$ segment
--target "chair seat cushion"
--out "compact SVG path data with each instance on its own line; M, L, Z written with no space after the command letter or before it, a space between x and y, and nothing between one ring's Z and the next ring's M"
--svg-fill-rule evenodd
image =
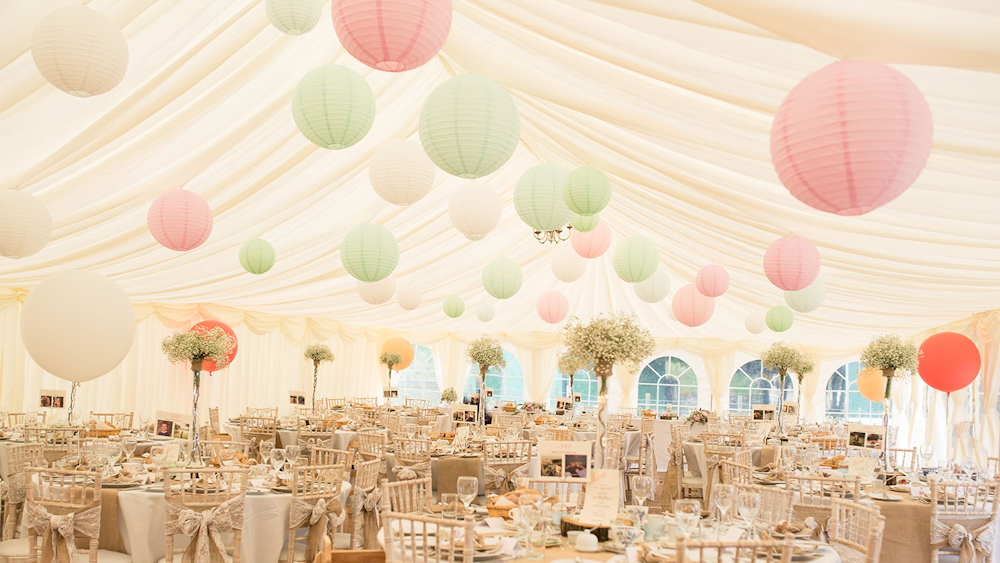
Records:
M24 538L16 539L0 542L0 557L28 557L29 547L28 538Z

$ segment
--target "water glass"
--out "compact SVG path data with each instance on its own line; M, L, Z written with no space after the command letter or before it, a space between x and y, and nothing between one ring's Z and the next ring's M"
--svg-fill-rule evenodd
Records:
M674 502L675 521L680 531L685 538L690 538L692 532L697 526L701 516L701 506L699 501L690 499L679 499Z
M760 494L754 491L744 491L739 493L738 502L738 510L740 515L750 528L751 537L755 536L755 521L761 507L761 499Z
M736 486L729 484L718 484L713 487L712 494L713 492L715 506L720 515L720 527L724 527L727 521L727 516L729 511L733 505L736 497Z
M444 493L440 495L440 500L443 506L442 513L443 517L447 519L457 519L459 516L459 505L460 507L459 495L455 493Z
M542 517L542 498L540 494L534 493L524 493L519 498L519 506L521 518L524 524L526 534L525 543L527 547L526 559L543 559L545 554L541 551L537 551L532 548L532 535L535 528L541 521Z
M644 530L645 536L645 540L650 541L656 541L660 536L664 535L666 527L665 517L661 514L651 514L647 516Z
M294 468L295 463L297 462L301 454L301 447L297 445L289 445L285 447L286 457L288 464L290 468Z
M632 478L632 487L633 497L638 501L640 506L644 506L645 500L649 497L652 484L652 478L648 476L639 475Z
M472 502L476 500L478 496L478 478L470 476L463 476L458 478L457 483L456 491L464 505L466 513L467 513Z
M127 437L122 440L122 449L124 453L126 461L132 457L136 449L138 444L138 439L131 437Z
M275 448L270 453L270 461L272 466L276 472L280 472L286 460L285 449Z
M923 463L923 468L929 468L934 454L934 448L932 444L923 444L919 446L919 453L922 459Z
M268 440L260 442L259 449L261 460L265 462L270 459L272 451L275 449L275 440Z

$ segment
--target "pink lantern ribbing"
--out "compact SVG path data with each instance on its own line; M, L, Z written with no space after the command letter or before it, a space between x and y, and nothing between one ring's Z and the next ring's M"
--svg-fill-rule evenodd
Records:
M677 320L683 324L690 327L700 326L709 320L714 312L714 299L699 292L695 285L689 283L675 293L672 303L672 310Z
M546 322L552 324L556 324L562 321L568 314L569 305L567 297L558 291L551 290L545 292L540 295L536 303L536 309L541 319Z
M857 215L866 213L891 201L912 185L925 167L932 147L933 124L929 106L919 89L902 73L881 63L861 61L838 61L809 75L790 91L776 113L771 132L771 149L772 161L782 183L795 198L817 209L841 215Z
M587 232L582 232L574 230L571 235L571 243L575 251L581 256L585 258L591 259L599 257L607 251L611 242L611 233L609 228L605 222L601 220L595 228Z
M783 237L773 242L768 248L764 257L764 270L769 280L780 289L791 291L796 291L806 288L817 278L820 267L820 255L814 244L809 240L803 237L793 235Z
M729 274L725 268L715 264L703 267L698 273L696 277L695 284L699 292L708 297L718 297L724 294L728 289L730 282Z
M350 54L368 66L382 71L399 72L414 69L426 63L438 53L448 36L452 18L452 0L334 0L332 4L332 14L334 29L341 43Z
M208 239L213 227L213 215L208 203L199 195L183 189L175 189L160 195L152 204L147 215L147 224L152 235L162 245L175 251L186 251L198 247Z

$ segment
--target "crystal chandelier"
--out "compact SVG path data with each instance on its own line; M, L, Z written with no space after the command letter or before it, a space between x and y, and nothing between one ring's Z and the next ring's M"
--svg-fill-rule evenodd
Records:
M535 239L541 244L550 243L556 244L568 240L570 237L572 226L567 224L565 227L551 231L543 231L537 230L533 231Z

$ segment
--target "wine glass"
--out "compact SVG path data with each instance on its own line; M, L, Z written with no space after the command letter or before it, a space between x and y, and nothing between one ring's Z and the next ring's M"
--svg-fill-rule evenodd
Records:
M459 515L458 513L460 504L459 495L455 493L444 493L440 495L440 500L443 506L442 511L443 517L447 519L457 519Z
M272 452L275 448L275 440L267 440L260 442L259 449L261 460L267 462L265 461L269 460Z
M632 478L632 487L633 497L638 501L640 506L644 506L644 502L649 496L652 485L652 480L650 476L639 475Z
M467 476L458 477L457 484L457 492L461 500L465 506L466 513L468 513L471 504L478 496L478 481L477 477Z
M182 464L186 465L190 464L192 456L192 445L190 441L186 440L177 440L179 448L179 452L180 460Z
M535 552L532 547L531 536L535 528L540 522L542 518L542 498L540 494L529 492L521 495L518 502L521 516L525 530L527 551L526 558L531 559L539 559L544 556L541 552Z
M287 461L290 469L294 468L295 463L297 462L301 453L301 447L297 445L289 445L284 448L285 450Z
M147 430L148 426L151 421L150 414L140 414L141 432L141 436L145 439L148 435Z
M923 461L923 468L929 468L934 454L934 448L932 444L923 444L919 446L919 453Z
M734 485L728 484L718 484L713 487L714 503L716 508L720 514L720 528L726 525L728 513L734 502L736 495L736 489Z
M272 466L276 472L280 472L286 460L286 454L284 449L278 448L274 448L270 453L270 461Z
M224 446L218 453L219 461L220 465L224 467L231 467L235 464L236 460L236 453L234 449L228 446Z
M978 464L974 457L970 455L963 458L960 463L960 467L965 474L966 480L971 481L973 474L977 472L978 468Z
M675 520L678 527L685 539L690 538L691 533L697 525L700 519L701 513L701 507L699 501L690 499L679 499L674 502Z
M150 451L150 458L156 469L156 475L154 475L154 480L160 476L161 469L165 467L167 463L167 450L165 446L160 444L157 444L152 447Z
M133 437L127 437L122 440L122 450L125 456L125 460L127 461L131 459L136 449L138 444L138 440Z
M751 539L755 534L755 521L761 507L761 499L760 494L754 491L741 491L738 497L738 510L741 517L746 522L750 529Z

